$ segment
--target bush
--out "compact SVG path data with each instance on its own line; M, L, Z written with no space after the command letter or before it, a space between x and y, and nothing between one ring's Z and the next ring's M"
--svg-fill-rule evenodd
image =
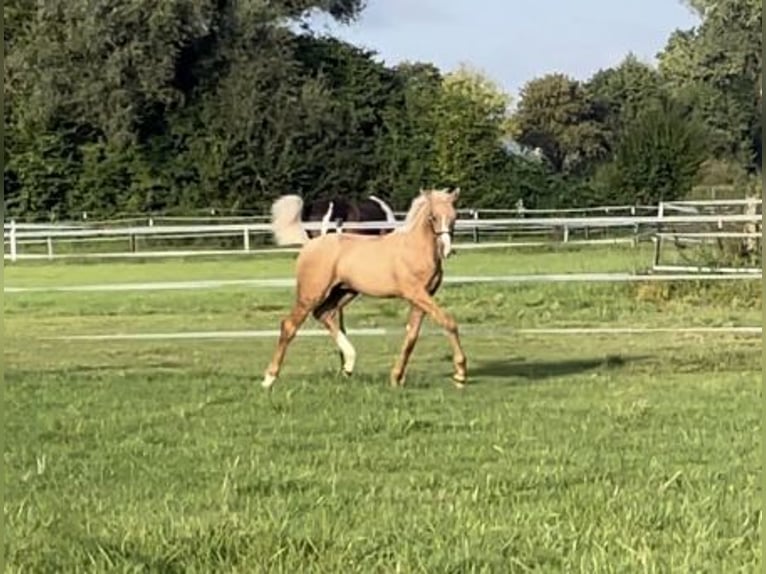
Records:
M706 156L706 136L703 126L688 114L681 105L667 99L658 99L637 113L634 119L628 122L617 143L612 165L601 177L614 188L614 199L622 203L654 204L661 200L672 200L682 198L691 190L700 167Z

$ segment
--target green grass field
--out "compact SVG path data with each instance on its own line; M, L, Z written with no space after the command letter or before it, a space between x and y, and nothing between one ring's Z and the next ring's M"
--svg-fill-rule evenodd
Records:
M258 384L275 342L272 338L191 340L67 341L69 335L273 329L291 302L291 290L238 287L181 291L5 294L6 464L6 538L10 572L760 572L760 525L761 338L728 334L520 335L516 328L591 326L616 327L761 326L760 284L748 281L690 285L589 283L445 286L437 298L459 320L469 361L469 387L459 392L449 382L451 367L446 339L429 324L415 351L405 389L390 390L387 374L400 345L406 308L400 301L359 300L347 310L348 327L386 327L389 335L351 337L360 354L354 378L342 379L336 350L328 337L298 337L289 351L283 373L270 397ZM5 271L6 287L141 281L290 276L291 257L132 263L9 266ZM629 270L646 265L646 252L592 248L583 251L462 253L447 265L450 275Z
M114 282L213 279L245 279L261 277L286 277L292 274L294 257L290 255L260 254L253 256L228 256L224 258L197 256L186 259L174 258L104 265L100 262L76 262L56 264L32 262L5 267L5 279L8 285L18 286L43 285L64 285ZM455 254L447 263L450 274L497 275L520 273L539 273L641 271L651 266L651 246L646 243L636 247L592 247L584 248L562 246L551 250L514 248L483 250L465 250Z

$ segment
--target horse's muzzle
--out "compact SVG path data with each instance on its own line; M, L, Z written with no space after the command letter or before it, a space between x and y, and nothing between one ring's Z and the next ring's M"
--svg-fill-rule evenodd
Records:
M440 256L442 259L446 259L451 255L452 251L452 238L450 232L441 232L437 234L437 244L439 248Z

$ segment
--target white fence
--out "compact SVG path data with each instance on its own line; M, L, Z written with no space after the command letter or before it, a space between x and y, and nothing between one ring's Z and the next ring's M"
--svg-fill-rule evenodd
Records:
M663 241L717 241L735 238L755 241L761 238L761 199L732 200L690 201L662 203L657 206L610 206L562 210L465 210L460 210L456 228L458 238L470 238L456 243L461 248L548 245L556 241L569 243L594 244L624 242L635 243L644 238L655 242L654 268L659 269L659 252ZM270 227L264 217L222 219L155 217L145 219L132 218L106 222L51 224L34 224L11 221L4 226L5 259L14 262L21 260L71 258L114 258L273 253L292 251L296 249L277 249L270 245ZM394 224L378 222L344 224L342 230L399 227L400 221ZM175 242L208 242L207 248L168 249ZM307 229L319 230L321 222L304 224ZM116 244L116 249L103 250L105 243ZM216 241L227 245L209 248ZM56 249L66 244L70 249ZM665 270L682 270L676 266ZM71 249L75 244L85 248ZM499 237L501 241L486 241Z

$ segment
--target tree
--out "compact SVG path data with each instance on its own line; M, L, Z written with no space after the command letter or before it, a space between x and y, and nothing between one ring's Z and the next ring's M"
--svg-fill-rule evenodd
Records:
M715 140L714 155L733 158L752 169L760 169L762 144L760 127L762 28L762 8L760 0L702 0L687 2L701 15L702 21L698 28L688 31L674 33L660 57L660 70L675 92L693 100Z
M540 148L557 172L576 172L592 161L604 157L607 150L607 136L603 122L603 116L588 90L580 83L562 74L556 73L532 80L522 88L520 101L513 119L516 139L521 143L532 148Z
M390 199L397 208L405 209L418 189L434 185L437 181L434 138L435 128L433 111L441 95L442 85L442 73L432 64L405 62L394 67L393 71L398 93L393 97L391 105L382 112L384 127L377 141L376 155L380 162L378 171L369 186Z
M698 171L708 152L706 145L707 138L703 126L677 102L669 98L658 98L646 106L627 124L615 150L614 161L608 168L608 183L614 191L613 201L642 204L654 204L661 200L667 201L681 198L691 189Z
M509 97L500 90L498 86L482 74L463 66L455 72L445 75L439 97L433 109L435 173L441 184L461 186L465 189L465 201L469 202L481 193L480 174L489 169L496 154L501 148L502 140L507 133Z
M233 208L263 205L270 193L291 190L296 180L290 176L304 152L331 147L324 135L334 129L338 106L320 79L302 70L299 60L304 48L296 44L296 35L284 24L314 8L347 22L361 10L361 0L283 0L275 2L200 0L176 0L160 3L137 0L94 4L86 0L46 0L39 2L10 0L11 27L6 32L6 131L15 161L6 162L5 181L11 185L10 206L77 211L86 205L108 213L133 206L141 209L199 203ZM80 167L59 172L60 185L43 185L35 165L57 165L52 158L60 156ZM19 201L26 194L40 194L34 201ZM298 170L307 186L312 176ZM51 134L44 145L38 134ZM315 163L327 159L314 154Z
M611 149L625 124L650 101L658 97L663 90L659 73L649 65L639 61L637 57L631 53L626 56L616 67L598 71L586 84L586 89L592 96L594 103L598 107L608 129L608 137Z

